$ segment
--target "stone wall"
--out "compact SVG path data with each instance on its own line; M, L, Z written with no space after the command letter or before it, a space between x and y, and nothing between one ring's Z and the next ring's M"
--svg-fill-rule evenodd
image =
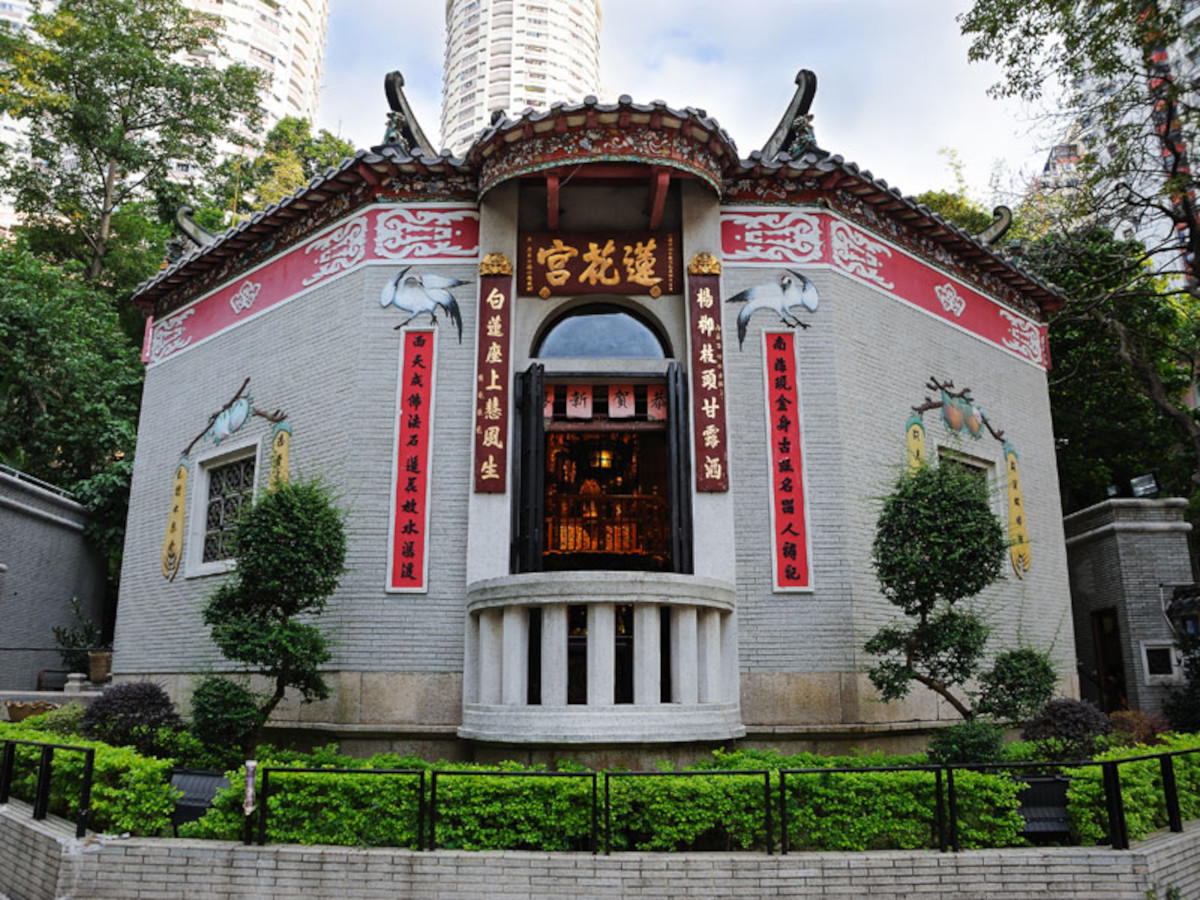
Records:
M743 853L621 853L606 857L579 853L415 851L281 845L247 847L233 842L96 837L75 841L65 821L32 822L27 805L16 802L0 807L0 893L17 900L171 900L185 896L193 900L291 900L298 895L349 900L399 897L543 897L549 895L605 897L658 897L869 896L876 900L905 900L915 894L932 897L1025 900L1031 896L1086 900L1145 900L1152 892L1164 899L1172 887L1191 898L1200 882L1200 825L1192 822L1183 834L1158 833L1125 852L1101 848L1031 848L961 852L798 853L787 856Z
M6 472L0 472L0 623L0 648L31 648L0 650L0 690L30 691L36 687L38 670L63 668L59 654L54 649L52 627L75 624L69 600L77 596L85 612L97 623L101 622L104 587L104 570L84 539L85 509L67 496Z

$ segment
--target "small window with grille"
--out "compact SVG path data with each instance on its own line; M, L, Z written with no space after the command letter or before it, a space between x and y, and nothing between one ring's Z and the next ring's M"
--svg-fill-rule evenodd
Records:
M243 507L252 503L255 477L255 457L246 456L237 460L208 468L208 488L202 561L206 563L224 560L232 557L231 539L234 526Z
M200 577L225 573L231 570L233 563L232 534L239 516L253 501L261 467L257 464L262 450L261 440L254 438L239 440L235 437L199 456L194 463L188 491L189 522L184 551L187 566L186 577Z

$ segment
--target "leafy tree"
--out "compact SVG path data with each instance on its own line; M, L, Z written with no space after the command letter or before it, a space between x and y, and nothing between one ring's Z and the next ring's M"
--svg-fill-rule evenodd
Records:
M971 38L970 59L996 62L1004 70L1004 79L992 88L995 94L1034 100L1042 98L1048 85L1062 85L1064 111L1091 143L1084 161L1080 211L1099 224L1153 225L1162 242L1146 248L1146 258L1154 261L1152 274L1186 274L1186 255L1196 262L1200 245L1196 200L1197 175L1188 164L1187 149L1200 147L1200 108L1196 83L1173 73L1168 53L1200 44L1200 21L1185 22L1188 4L1166 0L1116 0L1104 3L1075 4L1051 0L976 0L971 10L958 17L963 33Z
M93 514L89 533L108 560L113 581L119 571L128 491L143 373L137 351L127 342L108 296L85 283L78 262L59 267L42 262L23 249L0 245L0 462L76 493Z
M1092 225L1066 233L1051 233L1024 246L1022 263L1059 286L1073 299L1052 319L1049 334L1053 367L1049 382L1060 482L1068 510L1105 500L1107 485L1127 483L1130 477L1154 471L1165 490L1187 494L1197 492L1196 474L1200 466L1200 430L1187 400L1187 390L1195 376L1196 353L1200 351L1200 319L1196 301L1186 294L1168 298L1134 271L1144 266L1141 243L1117 240L1108 230Z
M161 257L161 236L136 203L150 199L155 189L165 183L174 164L185 162L205 167L213 161L220 138L235 139L238 117L251 127L257 120L261 74L243 65L216 67L201 60L215 49L218 20L187 10L178 0L62 0L37 5L24 30L0 32L0 90L4 111L29 124L30 159L10 158L0 179L0 188L12 195L33 245L56 261L78 260L89 281L128 286L152 272Z
M1090 441L1112 442L1095 473L1070 472L1093 497L1097 481L1143 468L1135 445L1141 425L1150 423L1146 457L1167 461L1169 440L1155 417L1165 419L1186 451L1193 493L1200 484L1200 425L1185 395L1200 356L1200 293L1194 270L1200 246L1196 172L1186 155L1200 146L1200 85L1172 72L1167 52L1200 44L1200 20L1184 23L1185 3L1126 1L1074 5L1050 0L979 0L959 19L963 32L971 38L970 59L998 62L1005 74L994 93L1034 100L1042 97L1047 85L1063 85L1065 116L1082 130L1086 149L1078 182L1062 199L1064 224L1027 258L1040 273L1062 284L1071 298L1067 310L1051 328L1052 344L1067 345L1055 362L1095 408L1105 410L1105 428L1082 427L1060 433L1079 450L1080 470ZM1113 239L1111 232L1125 234L1133 230L1143 243ZM1059 414L1068 406L1056 401L1056 429L1068 422Z
M964 602L998 579L1007 549L1005 537L988 501L987 487L978 477L958 466L941 465L937 467L923 466L903 473L883 503L873 546L873 564L884 597L903 612L906 618L883 627L865 643L865 650L879 659L867 674L885 701L902 699L916 682L942 696L963 718L1000 711L999 693L1041 696L1031 678L1046 679L1037 665L1014 665L1011 656L1002 655L981 681L989 688L974 709L963 694L964 685L979 673L990 630L977 612L965 607Z
M213 640L226 658L242 663L271 680L273 691L259 707L260 721L264 723L290 687L298 690L304 703L328 697L329 691L319 669L331 657L322 631L300 618L320 615L343 572L346 544L342 513L335 507L329 488L318 482L287 482L262 495L238 520L232 539L236 568L208 599L203 614L204 622L211 627Z
M331 166L354 154L355 146L323 129L313 136L309 121L296 117L285 117L267 134L261 154L250 160L235 157L222 164L218 180L218 197L224 208L243 214L259 209L284 198Z

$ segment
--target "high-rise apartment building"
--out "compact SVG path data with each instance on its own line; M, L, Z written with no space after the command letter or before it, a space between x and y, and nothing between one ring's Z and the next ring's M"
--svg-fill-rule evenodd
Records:
M460 155L489 120L492 111L502 109L510 115L526 108L544 109L557 100L580 100L599 91L599 68L600 0L446 0L446 37L441 128L443 144Z
M222 19L222 38L220 47L229 61L257 67L271 79L263 95L264 133L286 115L315 121L319 102L330 0L184 0L185 6Z
M330 0L182 0L185 6L221 19L220 60L254 66L269 77L262 99L264 118L260 133L245 136L251 140L259 140L285 116L301 117L315 123L319 102ZM33 10L29 0L11 0L0 4L0 21L23 28ZM19 149L27 141L24 124L0 116L0 140ZM11 206L0 198L0 231L15 224ZM187 176L190 170L186 163L176 168L176 175ZM218 59L215 48L202 55L204 59ZM233 152L235 147L222 145L223 152Z

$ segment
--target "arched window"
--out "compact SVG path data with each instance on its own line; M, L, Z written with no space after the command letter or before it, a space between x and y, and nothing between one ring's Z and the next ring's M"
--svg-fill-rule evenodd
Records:
M643 358L664 359L671 355L666 341L648 321L630 310L611 304L589 304L571 310L552 322L536 344L534 356L538 358L609 358L614 359Z

